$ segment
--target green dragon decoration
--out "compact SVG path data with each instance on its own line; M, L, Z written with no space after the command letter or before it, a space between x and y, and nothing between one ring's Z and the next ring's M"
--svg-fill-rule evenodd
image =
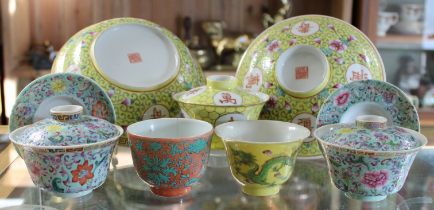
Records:
M264 185L274 185L279 183L271 183L267 182L267 175L270 174L270 170L274 175L275 177L283 181L287 179L290 173L286 173L284 177L280 172L281 169L286 166L292 166L293 164L289 156L277 156L272 158L268 160L260 167L256 162L256 157L252 154L231 148L231 151L234 157L235 167L234 166L235 171L246 179L246 182ZM242 169L243 164L249 167L247 171Z

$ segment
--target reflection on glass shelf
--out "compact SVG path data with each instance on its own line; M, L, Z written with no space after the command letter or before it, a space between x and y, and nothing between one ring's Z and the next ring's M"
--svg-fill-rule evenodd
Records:
M294 173L288 182L284 184L279 195L264 197L255 197L246 195L241 192L239 184L234 180L228 168L214 168L208 167L205 175L197 185L195 185L190 195L178 198L165 198L156 196L150 192L149 188L137 175L131 163L131 159L123 160L115 158L115 163L122 162L124 166L120 167L116 164L104 185L88 196L77 198L65 198L57 197L48 192L42 191L32 185L17 185L10 194L0 198L0 206L19 204L43 206L49 209L162 209L241 209L274 209L278 210L295 209L380 209L384 210L393 209L413 210L418 209L434 209L432 200L434 196L434 163L430 160L434 159L434 148L428 147L418 154L404 186L400 192L389 196L386 200L378 202L365 202L349 199L331 183L324 159L308 160L297 160ZM12 174L22 174L21 180L30 179L25 171L19 171L15 168L11 168L5 175ZM122 157L130 155L128 148L122 148L117 155ZM4 175L0 179L0 185L6 181ZM20 159L13 164L18 164L23 161Z
M423 40L421 35L387 35L383 37L377 37L376 44L377 47L383 49L404 49L421 50L423 49L422 40Z

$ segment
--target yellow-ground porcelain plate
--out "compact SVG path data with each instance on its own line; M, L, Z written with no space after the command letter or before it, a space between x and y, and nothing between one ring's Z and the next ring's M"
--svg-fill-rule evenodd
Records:
M261 114L260 119L268 119L292 122L302 125L312 130L316 128L316 117L322 104L330 93L344 84L354 81L370 79L385 80L385 72L381 58L376 48L365 35L353 26L341 20L331 17L316 15L305 15L291 18L278 23L266 30L255 39L245 53L238 67L236 76L241 86L252 91L260 91L270 95L270 99ZM311 136L305 140L300 152L300 156L317 156L321 154L317 141Z
M82 30L69 39L62 48L58 55L52 68L52 72L72 72L84 75L96 81L110 96L117 114L116 123L124 127L132 123L145 119L165 117L175 117L180 115L179 105L172 99L172 94L190 89L205 84L205 79L200 68L193 60L187 48L180 39L167 30L151 22L145 20L132 18L119 18L104 21L90 26ZM119 142L124 144L127 140L125 136Z

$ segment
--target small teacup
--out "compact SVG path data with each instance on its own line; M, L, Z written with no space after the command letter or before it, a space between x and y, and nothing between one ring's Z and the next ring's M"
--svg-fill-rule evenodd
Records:
M396 24L398 22L399 18L398 13L394 12L379 12L378 14L377 31L377 35L380 36L385 36L387 31L388 31L391 26Z
M399 7L401 7L401 11L400 14L402 21L409 22L416 22L420 20L424 12L424 5L420 4L403 4Z
M139 176L143 180L149 185L152 192L157 195L167 197L176 197L185 195L189 193L193 184L199 181L199 178L204 174L209 155L211 142L211 137L213 133L213 126L208 122L193 119L175 118L161 118L138 122L128 126L127 131L134 166Z
M232 174L235 178L242 186L242 191L247 194L255 196L265 196L277 194L280 190L282 184L288 180L291 175L294 168L296 157L304 139L310 135L310 131L306 127L291 123L278 121L260 120L253 120L251 121L235 121L222 124L215 128L216 134L223 140Z

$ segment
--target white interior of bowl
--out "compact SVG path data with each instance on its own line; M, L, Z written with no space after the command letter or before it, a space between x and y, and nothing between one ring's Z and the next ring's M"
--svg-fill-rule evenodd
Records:
M73 97L69 96L53 96L42 101L42 103L38 106L36 111L33 117L33 122L36 122L43 119L49 118L51 115L50 110L55 107L65 105L78 105L84 107L86 107L81 102ZM85 109L83 114L89 115L87 114Z
M174 78L178 72L179 58L177 50L174 44L162 32L155 28L137 24L121 24L112 27L101 33L96 40L93 49L95 61L99 67L99 71L109 80L130 88L145 89L152 89L156 88L160 85L166 83Z
M278 143L289 142L293 141L302 140L306 138L310 135L310 131L306 128L302 126L295 124L286 122L265 120L250 120L246 121L236 121L222 124L216 127L215 130L216 134L221 137L225 141L240 141L256 143Z
M299 45L288 49L280 55L277 61L276 68L276 76L279 83L283 88L291 92L298 93L305 93L313 90L322 85L327 78L328 72L329 71L328 62L324 54L318 49L314 47L306 45Z
M183 138L190 138L200 136L205 134L209 132L213 129L213 126L207 122L193 119L175 118L161 118L159 119L154 119L138 122L128 126L127 131L129 133L138 136L142 136L150 138L166 138L170 139Z
M363 115L374 115L381 116L386 118L388 124L392 124L393 120L393 119L389 112L386 110L380 105L374 102L362 102L355 104L348 109L348 110L343 113L340 119L340 123L353 123L355 122L357 117Z

